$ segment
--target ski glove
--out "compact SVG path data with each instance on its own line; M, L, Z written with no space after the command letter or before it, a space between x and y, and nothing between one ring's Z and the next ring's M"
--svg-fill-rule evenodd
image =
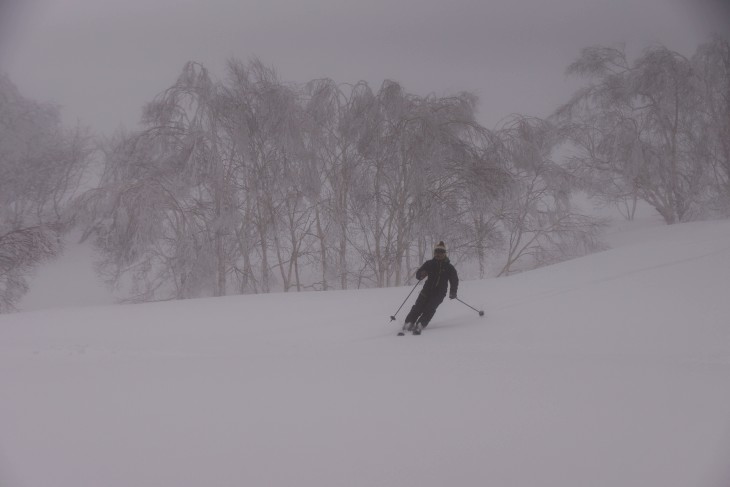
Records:
M455 299L457 298L457 294L455 292L451 292L453 293L450 293L449 298L451 299Z
M421 280L427 277L428 275L427 271L423 270L424 271L420 271L417 276L418 279Z

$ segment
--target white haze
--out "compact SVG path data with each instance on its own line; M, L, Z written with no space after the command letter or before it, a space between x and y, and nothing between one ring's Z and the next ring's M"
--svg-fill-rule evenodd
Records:
M466 90L480 96L480 121L489 128L513 113L546 117L573 94L582 81L564 76L565 68L578 57L582 47L624 44L632 55L657 42L688 56L714 32L730 27L727 9L711 9L714 0L495 0L368 0L247 0L125 0L8 0L0 3L0 72L6 72L28 98L58 102L68 123L87 125L96 133L108 135L119 127L136 128L144 104L174 83L186 61L202 62L219 78L225 76L225 63L231 57L246 61L255 55L276 68L284 81L302 83L327 76L342 84L365 80L376 90L385 79L397 80L412 94L450 94Z
M688 487L728 487L730 479L730 220L665 226L628 225L610 237L612 250L507 278L461 282L460 298L487 313L483 318L459 302L446 301L422 336L395 337L397 326L389 320L411 288L257 295L132 305L68 307L0 316L0 484L4 487L59 487L340 486ZM412 298L397 317L404 317Z

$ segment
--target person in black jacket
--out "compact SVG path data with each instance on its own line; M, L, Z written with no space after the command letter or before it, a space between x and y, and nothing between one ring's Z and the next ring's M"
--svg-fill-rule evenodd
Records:
M426 327L435 314L437 308L443 301L447 292L447 286L450 286L449 293L450 299L456 299L459 281L457 271L448 258L445 245L442 240L435 246L432 259L425 262L416 272L416 277L420 280L426 278L426 282L409 314L405 317L404 331L413 330L413 334L420 334L421 330Z

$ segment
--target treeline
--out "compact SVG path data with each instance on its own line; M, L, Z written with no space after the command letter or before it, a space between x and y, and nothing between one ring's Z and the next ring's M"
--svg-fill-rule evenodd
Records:
M619 204L630 218L639 200L649 203L670 223L729 213L730 185L730 46L718 37L701 46L690 60L662 47L652 47L632 63L619 48L587 48L568 71L591 78L590 83L547 120L514 115L492 131L476 122L477 97L467 92L444 97L412 95L396 82L386 81L376 89L363 82L348 86L325 78L304 84L285 83L261 61L230 61L224 81L216 81L202 64L187 63L177 81L144 107L141 129L102 142L61 130L56 109L23 99L5 78L0 85L0 165L2 209L0 225L0 309L9 310L27 288L23 277L39 258L57 253L58 234L74 226L94 241L102 257L97 269L135 301L294 290L321 290L398 285L408 281L414 268L430 255L433 243L444 239L465 276L503 275L595 251L600 221L572 210L571 194L579 189L608 204ZM100 149L100 172L92 187L77 195L94 141Z

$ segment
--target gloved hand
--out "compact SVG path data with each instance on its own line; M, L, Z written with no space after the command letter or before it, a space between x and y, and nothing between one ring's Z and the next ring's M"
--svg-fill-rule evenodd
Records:
M428 274L427 271L423 270L424 271L420 271L417 276L418 279L421 280L427 277Z
M457 294L455 292L451 292L449 296L450 299L455 299L457 298Z

